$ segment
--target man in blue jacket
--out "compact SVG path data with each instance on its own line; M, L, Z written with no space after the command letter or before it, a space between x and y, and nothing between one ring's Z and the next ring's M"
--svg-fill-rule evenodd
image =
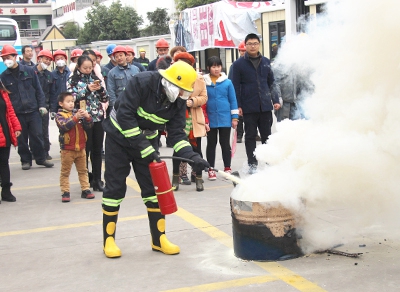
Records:
M256 146L257 128L260 133L262 143L265 144L271 132L271 127L273 122L272 109L278 110L280 108L279 97L277 93L274 89L274 76L270 64L270 60L259 53L260 38L255 34L248 34L245 39L246 52L244 56L235 61L231 68L232 72L231 79L234 86L238 103L239 115L243 115L245 131L245 145L249 168L249 173L252 174L256 172L258 163L254 153Z
M50 90L50 112L51 119L54 119L58 110L58 97L61 92L67 92L67 81L71 74L71 72L66 64L67 60L67 54L62 50L57 50L53 55L54 61L56 64L56 68L51 73L51 77L53 81Z
M39 80L33 68L20 64L16 61L17 57L17 52L11 45L4 45L0 56L3 60L7 68L1 75L2 82L9 92L10 99L22 128L22 132L18 139L18 153L20 156L23 170L30 170L32 163L32 155L28 145L29 138L32 152L36 161L37 165L42 165L46 167L52 167L54 164L46 160L43 138L42 127L42 120L41 116L47 114L45 102L45 97L40 85Z

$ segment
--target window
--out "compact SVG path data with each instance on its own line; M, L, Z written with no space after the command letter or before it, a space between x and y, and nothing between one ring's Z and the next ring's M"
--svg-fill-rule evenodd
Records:
M280 45L284 40L285 34L285 21L279 21L275 22L270 22L269 25L269 34L270 32L269 45L270 59L273 60L276 56L278 52Z
M39 29L39 20L35 19L31 19L30 21L31 25L31 29Z
M14 25L1 24L0 27L0 41L6 41L4 40L11 41L16 40L17 38L17 37Z

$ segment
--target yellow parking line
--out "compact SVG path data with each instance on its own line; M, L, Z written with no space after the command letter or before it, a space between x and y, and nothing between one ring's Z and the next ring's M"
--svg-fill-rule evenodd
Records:
M67 229L74 228L84 227L98 225L102 224L102 221L93 221L91 222L86 222L71 224L55 226L51 226L47 227L31 229L14 231L4 232L0 232L0 237L10 236L15 235L20 235L34 233L45 232L50 231ZM119 220L120 222L127 221L137 220L147 218L147 213L146 215L142 215L129 217L121 218Z
M276 281L277 278L270 276L258 276L254 277L251 277L233 280L221 282L199 285L198 286L182 288L162 291L163 292L200 292L215 291L224 289L237 287L246 286L253 284L260 284L268 282Z
M327 291L320 287L316 284L311 282L290 270L281 265L276 262L254 262L254 263L275 277L279 279L292 286L300 291L315 292L320 292ZM180 207L175 214L205 233L211 237L217 240L224 245L230 248L233 248L233 241L232 237L215 227L210 224L204 220L185 210ZM181 290L184 291L204 291L202 290ZM190 287L185 289L191 289ZM206 291L211 291L209 290L203 290Z

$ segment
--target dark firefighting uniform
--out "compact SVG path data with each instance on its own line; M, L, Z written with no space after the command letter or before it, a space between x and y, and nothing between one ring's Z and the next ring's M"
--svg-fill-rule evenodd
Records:
M153 246L159 246L158 240L160 236L157 226L158 220L165 218L159 211L158 202L150 175L149 164L152 160L152 154L158 150L157 130L162 124L166 124L168 135L177 156L197 160L201 156L193 151L184 131L185 125L186 101L179 98L172 104L163 92L161 82L162 77L157 71L146 71L132 77L128 82L124 90L118 98L110 115L103 123L103 127L106 132L105 153L105 185L102 203L104 216L103 225L110 221L114 221L113 216L117 216L120 205L126 193L126 178L129 174L131 163L140 187L143 201L147 207L153 242ZM104 232L104 238L115 235Z

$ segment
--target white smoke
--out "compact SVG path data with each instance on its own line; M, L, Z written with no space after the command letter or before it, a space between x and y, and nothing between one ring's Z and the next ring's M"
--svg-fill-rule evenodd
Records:
M398 224L400 217L400 103L400 18L400 1L349 0L345 1L329 1L326 6L326 16L319 15L310 21L306 35L292 37L280 50L276 63L300 74L304 71L315 85L315 92L305 101L304 108L308 120L284 121L277 124L277 132L270 136L268 144L259 146L255 152L260 165L267 161L268 165L258 173L247 178L235 190L231 197L238 200L259 202L278 201L304 216L303 237L313 243L315 249L326 248L343 240L343 236L355 235L360 227L367 227L379 224L384 227L391 223ZM331 210L343 208L353 215L347 225L347 229L341 226L329 232L317 224L316 216L330 216L327 212L317 213L328 206ZM323 220L335 221L334 215ZM302 201L306 201L306 212L303 208Z

